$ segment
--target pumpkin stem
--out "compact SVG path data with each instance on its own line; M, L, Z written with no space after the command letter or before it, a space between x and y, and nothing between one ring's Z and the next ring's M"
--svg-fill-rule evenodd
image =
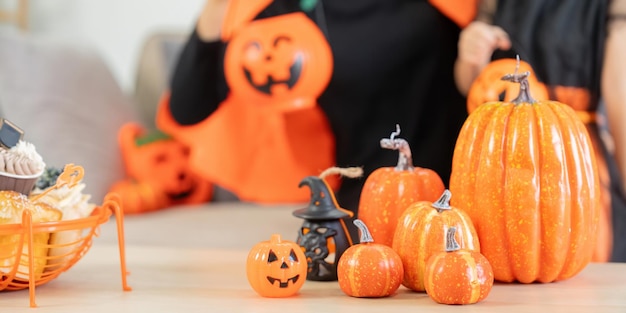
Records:
M528 79L529 75L530 77L530 72L528 71L522 73L518 73L520 62L519 54L516 56L517 62L514 74L507 74L501 78L503 80L518 83L520 84L520 91L517 97L510 102L517 104L524 103L536 103L536 100L531 97L530 93L530 89Z
M272 234L270 238L270 242L273 244L280 244L282 241L281 235L276 233L274 234Z
M432 207L436 208L440 213L445 210L450 210L450 204L449 204L451 197L451 192L447 189L445 189L443 193L439 199L433 203L432 202Z
M412 157L410 147L408 143L405 139L399 138L394 137L400 134L400 126L396 123L396 131L392 132L389 138L385 138L381 139L380 144L382 148L394 150L399 150L399 156L397 166L394 168L399 171L408 171L413 170Z
M367 227L360 219L355 219L353 222L358 228L360 231L360 243L370 243L374 241L372 236Z
M456 227L449 227L446 233L446 246L445 251L448 252L453 252L459 250L460 250L460 246L456 240L455 236L456 232Z

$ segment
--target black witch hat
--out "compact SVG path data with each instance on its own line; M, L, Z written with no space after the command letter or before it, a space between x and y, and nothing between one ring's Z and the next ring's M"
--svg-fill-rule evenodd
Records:
M299 187L301 187L305 185L309 187L311 191L310 201L307 207L294 211L293 215L297 217L309 220L323 220L338 219L352 216L352 212L340 208L336 201L335 196L325 180L316 176L307 176L300 182Z

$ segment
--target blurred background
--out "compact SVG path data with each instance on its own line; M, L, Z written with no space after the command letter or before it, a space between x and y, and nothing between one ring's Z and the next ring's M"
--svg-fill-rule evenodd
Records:
M142 47L150 37L158 33L189 32L204 2L203 0L42 0L0 0L1 21L0 31L26 31L33 35L50 37L56 40L70 42L77 45L87 45L96 49L108 65L122 89L129 92L134 89L135 78Z

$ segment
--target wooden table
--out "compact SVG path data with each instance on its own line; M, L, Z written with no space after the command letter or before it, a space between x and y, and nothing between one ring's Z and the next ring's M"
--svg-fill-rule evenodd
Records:
M272 233L280 233L285 238L295 240L297 231L302 221L290 215L298 206L264 207L234 203L224 203L198 207L177 208L152 214L125 217L126 257L131 291L122 291L119 253L114 219L102 226L101 233L86 256L72 268L50 283L36 288L36 301L39 308L31 309L27 290L0 293L0 307L3 312L157 312L408 312L548 312L626 312L626 264L590 264L582 273L566 281L547 284L496 284L487 298L478 304L462 306L437 305L424 293L412 292L403 287L392 297L376 299L363 299L348 297L339 288L337 282L320 282L306 281L299 294L293 297L273 299L260 297L249 287L245 273L245 259L250 248L259 241L267 240Z

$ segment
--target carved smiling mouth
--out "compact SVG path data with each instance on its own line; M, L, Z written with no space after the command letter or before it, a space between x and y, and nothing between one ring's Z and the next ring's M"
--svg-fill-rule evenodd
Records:
M304 61L302 55L298 54L289 69L290 73L288 80L276 80L269 74L267 78L266 83L262 84L255 84L252 79L251 71L244 67L244 74L248 82L257 90L265 94L270 95L272 86L279 84L285 84L289 89L293 88L299 79L301 74Z
M284 282L280 281L280 279L275 278L268 276L267 275L267 279L270 283L270 284L274 285L274 282L278 281L279 283L279 288L285 288L289 286L289 283L291 280L292 284L295 284L299 278L300 275L297 275L293 277L286 280L288 281Z

